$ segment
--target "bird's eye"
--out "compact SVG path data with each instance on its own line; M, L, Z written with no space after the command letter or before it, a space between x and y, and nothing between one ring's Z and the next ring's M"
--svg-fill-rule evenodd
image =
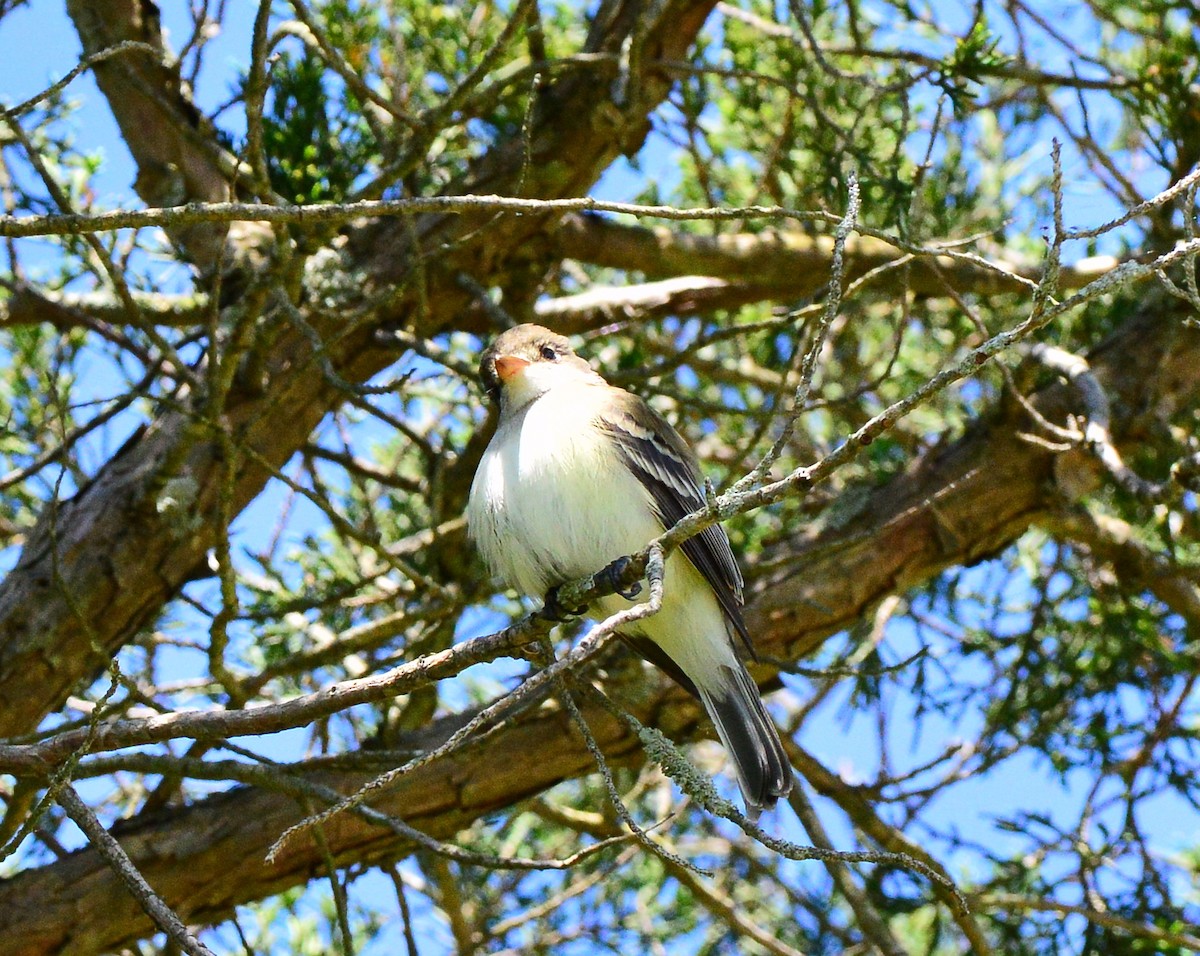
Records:
M541 358L548 361L555 361L558 357L558 353L551 345L545 345L541 347L540 352Z

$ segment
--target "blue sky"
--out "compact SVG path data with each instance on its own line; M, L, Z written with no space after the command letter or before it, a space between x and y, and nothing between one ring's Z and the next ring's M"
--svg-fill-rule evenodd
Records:
M951 789L936 805L937 814L956 823L963 832L1000 847L1007 839L1015 852L1023 845L1019 836L996 833L989 821L1031 806L1031 792L1042 811L1066 820L1079 812L1080 780L1060 781L1044 766L1028 756L1013 760L995 772ZM0 24L0 98L10 103L24 99L65 73L77 62L79 44L60 4L42 1L9 13ZM821 760L851 780L873 777L878 757L873 719L864 713L845 715L847 688L836 692L805 728L802 743ZM130 186L135 170L90 75L83 75L70 87L69 96L80 103L77 138L82 146L103 156L97 184L101 206L138 206ZM246 0L229 0L225 32L211 44L196 97L203 106L225 101L237 68L246 63L251 23L256 5ZM1067 207L1071 226L1093 225L1114 216L1117 207L1085 175L1079 158L1068 155ZM905 739L906 720L893 722L893 751L915 766L956 740L968 737L974 728L927 716L920 739ZM1143 821L1166 853L1194 845L1197 820L1193 811L1165 793ZM639 188L645 173L670 169L671 157L660 140L638 173L619 162L593 194L607 198L628 199ZM272 527L283 493L277 486L265 492L238 520L240 546L256 547ZM97 358L87 388L94 398L120 390L121 372ZM268 742L246 741L277 758L295 757L303 750L304 736L298 731ZM176 39L187 35L182 2L163 0L163 16ZM897 620L887 641L899 658L899 649L916 646L910 622ZM385 900L393 893L384 879L373 876L356 883L354 893ZM1048 143L1031 144L1027 170L1040 174L1049 164ZM491 629L495 619L478 613L461 622L460 638ZM302 510L290 536L297 542L320 521L316 510ZM849 846L850 831L839 814L825 813L826 823L836 840ZM784 837L806 843L796 822L783 810L775 822ZM444 930L431 929L429 953L451 952L451 940ZM104 440L112 448L137 419L131 416ZM950 862L952 871L969 871L979 863L966 854ZM375 951L390 952L398 937L386 935ZM181 651L180 673L190 672L193 665ZM316 906L324 890L320 887L305 905ZM789 685L802 695L808 684L796 680ZM912 703L899 698L894 704L900 714ZM94 448L97 463L105 459L106 448ZM16 558L11 553L0 555L0 567ZM972 574L987 575L986 567ZM38 265L38 252L29 261Z

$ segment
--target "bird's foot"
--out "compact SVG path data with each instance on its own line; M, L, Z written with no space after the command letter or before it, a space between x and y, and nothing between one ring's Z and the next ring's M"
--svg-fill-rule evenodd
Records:
M541 612L542 616L552 621L563 622L583 616L587 609L586 607L571 608L567 607L561 602L559 592L562 585L556 585L548 590L546 594L543 608Z
M611 587L615 593L628 600L633 601L642 591L642 585L638 580L625 588L621 588L621 579L630 563L630 557L624 556L613 561L596 575L597 582Z

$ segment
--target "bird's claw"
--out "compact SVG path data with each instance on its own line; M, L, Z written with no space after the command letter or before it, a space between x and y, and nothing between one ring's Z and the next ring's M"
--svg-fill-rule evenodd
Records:
M620 584L621 579L630 563L630 558L623 556L613 561L597 575L598 581L613 589L614 593L630 601L634 600L642 591L642 584L638 580L623 589Z
M555 585L546 593L544 605L541 614L548 619L558 622L563 622L583 616L587 609L586 607L572 608L566 607L560 600L560 585Z
M635 581L630 585L622 587L621 581L630 563L630 558L623 556L613 561L594 576L594 581L596 585L607 589L631 602L643 591L643 584L639 581ZM546 592L541 614L544 618L558 622L563 622L583 616L587 611L587 606L574 608L565 606L560 599L561 585L556 585Z

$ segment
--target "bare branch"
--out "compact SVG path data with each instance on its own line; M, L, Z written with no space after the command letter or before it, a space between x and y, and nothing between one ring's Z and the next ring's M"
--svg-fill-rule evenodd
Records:
M948 564L967 562L1011 542L1050 506L1052 454L1015 438L1005 423L992 420L872 493L846 522L780 544L782 560L753 600L747 620L764 650L793 658L810 651L827 635L855 619L882 596L922 580ZM305 878L320 865L301 840L269 868L261 865L261 854L299 815L292 798L246 790L205 800L187 810L144 825L136 862L174 907L199 919L221 918L237 900L250 899ZM478 749L470 748L404 776L374 804L431 834L451 835L475 816L542 791L554 781L586 772L594 763L561 714L528 711ZM1174 319L1149 302L1146 312L1090 359L1112 397L1119 427L1124 410L1142 406L1148 386L1161 388L1152 402L1161 407L1192 402L1200 395L1200 334L1179 335ZM77 901L63 899L60 890L104 869L86 853L0 884L0 910L16 938L62 941L64 905L77 914ZM677 741L695 733L700 712L681 690L662 693L639 693L634 714L644 723L654 720ZM107 949L141 931L136 914L114 908L74 922L81 951ZM341 818L331 850L375 855L402 855L409 843L349 814ZM589 705L582 710L611 765L642 761L636 741L601 708ZM1066 405L1070 391L1062 386L1036 398L1044 412ZM920 858L920 849L894 843L898 835L879 834L883 844ZM535 740L542 758L533 764L516 758ZM823 792L830 792L812 768L800 763L800 770ZM229 881L230 849L234 849L242 876ZM190 847L183 857L155 847ZM974 925L967 916L955 916L967 933ZM215 832L227 834L220 842L198 836ZM31 944L28 953L49 951Z
M114 837L108 833L92 811L79 797L69 784L58 793L58 802L122 880L141 906L163 932L189 956L215 956L212 952L197 939L163 900L152 889Z
M789 231L704 235L622 224L595 217L574 215L566 217L556 235L561 254L584 262L642 273L652 278L694 276L723 280L734 286L770 290L770 297L783 299L808 297L827 283L834 250L834 238ZM945 280L964 290L982 294L1029 291L1041 276L1039 263L1007 263L999 256L985 260L955 252L955 244L912 246L861 225L859 235L846 239L846 278L854 280L881 266L901 262L905 255L915 256L912 269L885 282L885 287L900 288L902 283L919 295L943 295ZM1104 255L1083 260L1061 271L1060 286L1065 289L1080 288L1118 266L1117 261ZM753 207L741 211L736 219L789 219L796 222L815 221L835 226L840 220L834 214L778 210L771 207ZM653 216L671 221L674 215Z

